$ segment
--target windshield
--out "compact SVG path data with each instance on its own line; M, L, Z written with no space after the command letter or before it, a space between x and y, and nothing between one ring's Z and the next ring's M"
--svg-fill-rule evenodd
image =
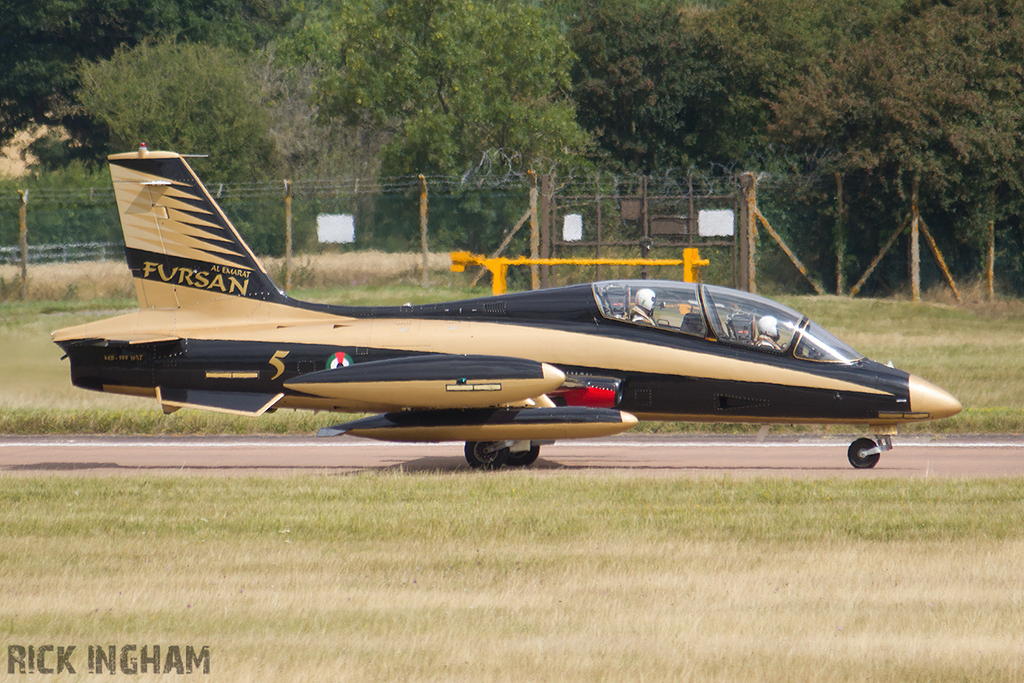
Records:
M723 287L668 281L638 280L595 282L592 291L603 316L610 319L711 339L744 346L778 354L788 353L791 348L796 358L820 362L853 363L864 357L834 336L793 309L763 297Z
M860 360L865 356L858 353L820 326L809 321L803 332L795 350L796 357L814 361L850 363Z

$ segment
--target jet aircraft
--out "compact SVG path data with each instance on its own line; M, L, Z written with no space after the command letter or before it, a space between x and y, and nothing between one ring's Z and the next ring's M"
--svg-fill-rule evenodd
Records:
M52 337L70 359L72 384L86 389L155 398L167 413L186 407L256 416L282 408L375 414L320 430L320 436L351 435L396 441L465 441L465 458L475 469L531 465L543 443L619 433L644 420L756 423L835 423L862 426L877 439L858 438L848 450L851 465L870 469L890 446L897 425L952 416L962 409L955 397L923 379L864 357L799 312L766 298L718 286L655 280L615 280L435 304L363 307L309 303L291 299L276 286L182 154L148 151L143 145L138 152L110 156L110 169L139 311L56 331Z

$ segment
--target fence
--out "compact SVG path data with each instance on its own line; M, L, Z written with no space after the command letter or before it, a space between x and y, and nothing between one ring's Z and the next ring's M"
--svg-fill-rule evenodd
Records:
M63 244L27 245L27 260L28 264L47 263L69 263L83 261L103 261L124 258L124 246L123 242L98 242ZM0 247L0 264L20 264L22 260L22 248L18 247Z
M540 210L541 257L573 255L589 250L593 259L608 256L610 251L644 258L681 259L685 249L697 247L713 265L705 277L724 284L740 286L737 263L738 187L733 179L686 176L619 176L598 174L592 178L570 178L560 183L555 175L541 177ZM542 267L541 286L549 286L553 281L550 268ZM601 266L595 266L593 279L601 279L605 272ZM648 268L640 267L640 277L649 277Z
M927 199L912 213L909 201L871 204L850 180L825 176L760 176L752 206L753 187L733 173L669 173L645 176L601 172L590 175L552 174L534 178L529 172L451 177L316 180L212 184L208 186L257 255L282 256L291 248L298 254L373 249L388 252L450 251L547 257L682 258L682 249L697 246L712 265L701 273L709 282L771 291L851 293L848 285L873 266L857 287L862 295L885 295L906 290L916 268L921 287L940 285L949 278L990 278L1011 294L1024 293L1024 227L1016 217L978 231L986 238L966 239L954 216L928 209ZM18 262L21 224L27 229L28 263L120 257L121 233L110 186L90 188L36 188L23 197L0 186L0 263ZM608 277L678 277L671 271L646 272L638 267L595 267L568 269L538 271L540 287ZM349 243L325 245L318 240L318 216L347 215L354 229ZM914 213L929 230L929 244L950 263L945 273L928 251L915 267L913 230L900 228ZM512 287L522 289L534 286L530 272L511 273ZM704 231L701 216L732 216Z

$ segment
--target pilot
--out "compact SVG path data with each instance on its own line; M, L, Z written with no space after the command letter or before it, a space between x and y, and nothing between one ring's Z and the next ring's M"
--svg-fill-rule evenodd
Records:
M779 341L780 336L778 328L778 320L773 316L767 315L760 318L757 322L757 335L755 341L755 346L775 350L782 350Z
M648 288L642 288L636 292L635 299L635 303L631 308L631 322L645 324L654 326L653 311L656 296L654 291Z

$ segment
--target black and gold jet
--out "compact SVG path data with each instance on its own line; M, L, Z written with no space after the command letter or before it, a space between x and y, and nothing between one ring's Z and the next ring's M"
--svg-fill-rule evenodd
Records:
M318 305L292 300L276 287L182 155L141 151L110 156L110 169L140 311L58 331L52 336L70 358L73 384L87 389L156 398L167 412L189 407L257 416L276 408L380 413L321 431L324 436L347 434L394 441L466 441L466 458L473 467L527 466L536 460L542 442L615 434L634 426L638 419L758 423L840 423L865 425L879 440L859 439L850 446L849 461L856 467L874 467L898 424L954 416L962 407L949 393L911 374L868 360L800 314L768 299L721 287L665 281L611 281L438 304L368 307Z

